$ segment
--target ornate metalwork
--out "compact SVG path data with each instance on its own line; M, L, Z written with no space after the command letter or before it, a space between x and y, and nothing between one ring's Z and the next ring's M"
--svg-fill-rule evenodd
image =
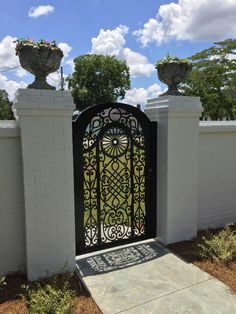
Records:
M124 106L111 106L98 112L89 120L84 129L82 143L82 154L83 169L82 173L83 177L83 181L81 186L83 191L83 215L78 217L83 220L82 226L84 237L84 249L100 247L125 240L144 238L146 234L147 224L147 195L146 172L147 166L146 141L143 128L135 115Z

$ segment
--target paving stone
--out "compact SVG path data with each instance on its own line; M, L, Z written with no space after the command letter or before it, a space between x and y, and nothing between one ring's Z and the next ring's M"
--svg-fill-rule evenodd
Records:
M157 243L153 240L142 242L116 249L103 251L100 253L90 254L80 257L77 261L77 265L84 280L93 297L104 314L123 313L180 313L236 313L236 297L227 286L215 279L192 264L185 261Z

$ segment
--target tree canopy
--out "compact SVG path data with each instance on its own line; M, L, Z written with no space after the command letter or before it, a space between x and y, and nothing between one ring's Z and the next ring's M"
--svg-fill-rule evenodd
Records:
M130 88L130 78L129 69L125 61L121 61L113 56L107 56L92 54L85 54L87 55L82 55L74 59L75 69L71 77L68 78L68 85L71 90L77 109L82 110L94 104L114 102L119 98L123 99L125 95L126 90Z
M7 92L4 90L0 90L0 120L9 120L13 119L13 113L11 107L11 102L9 101Z
M228 39L221 42L217 42L211 47L197 53L189 58L193 65L193 69L183 87L185 95L194 96L200 96L204 109L204 115L208 116L213 120L227 118L232 120L236 118L236 94L235 90L236 86L236 39Z

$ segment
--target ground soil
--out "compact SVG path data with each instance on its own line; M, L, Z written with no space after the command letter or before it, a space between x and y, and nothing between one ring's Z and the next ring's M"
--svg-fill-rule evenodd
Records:
M226 264L218 263L210 259L204 259L199 256L198 242L201 242L202 236L205 235L206 231L199 231L197 239L189 241L185 241L172 244L168 246L172 251L186 260L192 263L204 271L205 271L226 284L234 291L236 292L236 259ZM6 280L7 284L0 291L0 314L28 314L27 303L24 298L25 292L21 285L28 285L33 286L34 284L27 282L25 276L18 274L7 276ZM56 284L54 279L53 283L60 287L63 287L64 282L69 280L69 288L76 292L76 296L73 301L74 306L70 314L102 314L102 313L88 293L83 287L75 275L70 276L66 275L62 275L57 278ZM218 233L219 229L209 230L214 233ZM51 283L50 279L42 282L44 283ZM236 225L234 227L236 231Z
M201 258L199 255L198 243L202 241L202 236L206 235L206 231L199 231L197 239L190 241L185 241L172 244L167 247L173 251L173 252L182 257L186 260L192 263L204 271L210 274L227 285L234 291L236 292L236 258L232 261L225 264L216 262L214 260ZM221 229L215 229L213 230L209 230L213 233L217 233ZM236 224L234 228L236 231Z
M6 285L0 291L0 314L28 314L27 301L26 303L25 297L26 293L24 288L21 287L24 285L28 285L32 288L36 283L30 283L26 280L25 276L18 274L7 276L6 281ZM78 279L75 275L66 275L57 276L57 280L52 282L51 279L47 280L41 282L42 285L48 283L55 285L62 288L65 281L69 282L69 288L75 291L76 295L73 301L73 308L70 314L100 314L102 313L95 303L93 299L89 296L87 292L80 283Z

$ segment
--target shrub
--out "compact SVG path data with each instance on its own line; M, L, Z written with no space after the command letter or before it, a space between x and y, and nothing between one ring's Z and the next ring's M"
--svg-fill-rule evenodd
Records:
M207 237L202 237L202 244L199 244L198 246L200 250L200 256L207 258L210 258L215 261L225 263L231 261L235 256L236 258L236 232L230 227L233 225L226 225L225 228L215 235L210 232L205 236Z
M29 309L29 314L65 314L69 313L72 307L72 300L75 295L73 291L68 288L68 281L62 289L58 288L53 285L48 284L44 286L38 283L35 289L31 289L27 286L27 301Z

